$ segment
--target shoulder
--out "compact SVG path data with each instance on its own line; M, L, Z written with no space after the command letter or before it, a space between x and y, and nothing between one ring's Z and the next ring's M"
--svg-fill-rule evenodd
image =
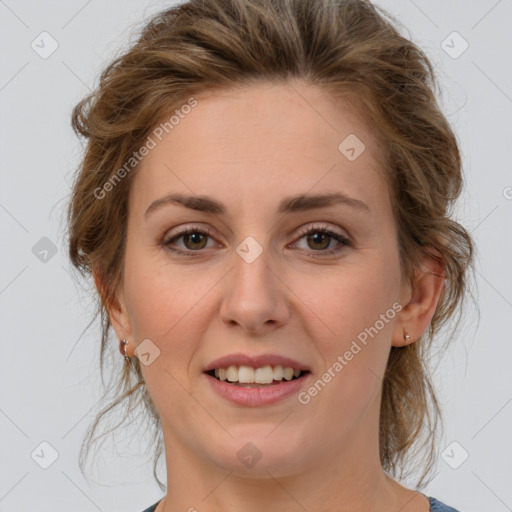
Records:
M435 498L428 496L427 497L430 503L430 512L459 512L459 511L441 502Z
M430 512L459 512L459 511L441 502L433 497L427 496L430 504ZM157 502L142 512L154 512L159 502Z
M144 512L154 512L157 506L160 502L159 500L158 502L154 504L148 508L143 511Z

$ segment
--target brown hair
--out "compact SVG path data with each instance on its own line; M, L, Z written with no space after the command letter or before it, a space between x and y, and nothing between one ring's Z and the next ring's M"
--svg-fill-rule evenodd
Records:
M455 135L440 110L435 97L437 85L432 66L423 52L396 29L397 22L381 9L364 0L190 0L157 14L146 24L133 47L110 63L102 73L97 89L75 106L71 120L74 131L88 139L85 154L77 174L68 211L70 259L85 276L94 270L100 278L98 309L102 325L100 360L102 379L110 326L108 310L122 276L128 193L136 168L117 181L101 199L98 192L144 143L163 117L186 103L194 94L267 82L300 80L340 97L350 98L375 129L383 155L398 234L401 267L405 278L411 278L423 254L430 254L444 264L446 283L429 329L418 341L402 348L392 347L383 384L380 424L380 456L383 469L400 478L410 475L410 458L427 449L419 486L432 469L436 445L435 440L440 411L427 369L427 350L440 330L458 312L450 342L459 324L473 260L473 243L467 231L452 218L451 209L462 188L461 159ZM160 418L145 388L138 358L132 358L115 378L114 400L97 416L82 445L79 462L83 472L84 448L87 457L92 437L104 415L127 400L130 411L141 402L154 427L155 452L153 473L162 491L164 487L157 477L157 463L163 452ZM441 258L429 252L430 246L438 249Z

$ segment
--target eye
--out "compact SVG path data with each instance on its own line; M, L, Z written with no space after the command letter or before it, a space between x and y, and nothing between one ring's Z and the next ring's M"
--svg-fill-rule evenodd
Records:
M206 242L207 238L211 238L211 234L208 230L195 227L190 227L164 240L163 244L167 249L177 253L189 256L193 256L192 253L206 248ZM175 241L179 240L183 238L184 250L175 247Z
M301 235L300 239L305 238L308 245L312 247L316 249L310 252L315 256L322 256L335 254L341 251L345 247L350 247L354 244L347 237L322 225L316 225L303 229L299 234ZM333 239L339 243L339 245L333 249L328 249ZM314 254L316 253L322 253L320 254Z
M345 247L353 247L352 242L345 236L322 225L315 225L310 227L302 229L299 233L300 239L305 238L307 242L314 250L309 252L314 256L323 256L335 254L339 252ZM208 229L195 227L189 227L165 239L161 244L167 249L178 254L188 256L194 256L202 250L208 248L207 243L207 238L212 238L212 234ZM333 249L329 247L333 240L338 242L338 246ZM177 247L176 241L182 239L184 247ZM210 248L216 245L215 243Z

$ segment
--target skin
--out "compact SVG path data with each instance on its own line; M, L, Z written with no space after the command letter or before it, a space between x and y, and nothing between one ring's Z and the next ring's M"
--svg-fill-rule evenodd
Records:
M129 339L128 355L133 358L136 345L149 338L161 353L149 366L141 365L147 387L161 418L166 452L168 494L159 504L157 512L187 511L193 507L199 512L280 510L290 512L363 511L428 512L427 497L404 487L384 473L379 461L378 432L382 379L391 347L415 342L427 328L435 312L444 281L437 263L427 258L412 281L402 280L398 256L397 235L377 144L371 132L348 102L334 102L324 91L303 83L261 84L235 90L197 95L198 105L144 158L135 174L130 194L123 283L109 312L117 337ZM272 353L292 357L311 366L315 382L351 345L352 341L398 301L403 307L306 406L298 402L296 395L264 407L242 407L229 403L214 392L201 371L210 361L237 351L251 354ZM341 204L285 215L277 213L277 204L288 195L341 192L367 203L369 212ZM171 192L211 196L226 205L226 215L199 212L171 203L144 217L149 204ZM184 236L174 241L174 247L195 254L191 257L174 254L164 244L181 227L211 228L211 234L192 240ZM344 247L335 238L317 239L299 234L299 228L318 224L345 235L354 245ZM367 148L355 161L349 161L337 147L350 134L356 134ZM235 250L247 236L252 236L264 251L249 265ZM242 465L236 454L248 440L257 447L263 457L250 469ZM321 255L332 247L341 249L337 254Z

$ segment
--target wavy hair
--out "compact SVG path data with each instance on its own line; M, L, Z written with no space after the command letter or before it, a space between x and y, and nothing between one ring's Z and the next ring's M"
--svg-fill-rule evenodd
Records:
M253 84L299 80L328 92L334 97L349 98L374 129L382 151L398 234L400 261L403 276L411 279L423 255L429 255L441 262L445 271L445 285L429 328L416 342L401 348L392 346L383 383L379 431L380 458L383 469L399 479L409 475L416 456L423 471L418 486L422 484L432 468L436 449L436 432L441 413L426 364L433 339L449 321L455 320L450 342L459 325L467 292L474 251L471 235L453 218L452 208L463 186L461 159L457 139L436 101L438 86L432 65L422 50L400 32L398 22L383 10L364 0L189 0L154 15L137 34L137 40L103 69L96 89L74 107L71 124L77 135L86 138L85 152L75 176L67 217L70 261L84 276L99 275L97 313L101 321L100 367L103 379L110 329L108 310L122 277L129 193L136 166L101 200L97 194L141 145L165 115L171 114L195 94ZM130 412L141 405L154 429L155 448L153 474L162 491L164 487L157 475L157 462L164 452L160 418L145 387L138 359L120 363L109 386L115 397L96 417L79 450L82 473L95 433L104 418L124 403Z

